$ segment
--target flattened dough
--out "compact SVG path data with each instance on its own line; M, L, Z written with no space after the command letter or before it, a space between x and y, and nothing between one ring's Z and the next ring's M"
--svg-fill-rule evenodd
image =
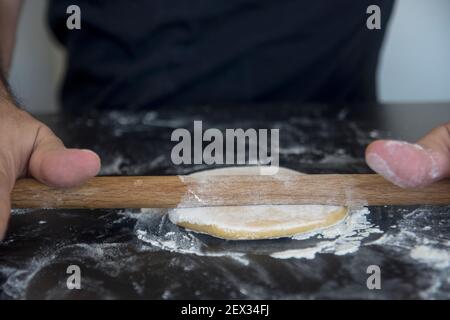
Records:
M178 225L197 232L204 233L220 238L230 240L246 240L269 239L287 237L331 226L343 220L348 213L348 209L344 207L324 205L253 205L251 206L221 206L215 207L181 208L174 209L169 212L169 220ZM250 175L259 174L259 167L234 167L210 170L194 173L195 176L219 175ZM298 175L302 173L288 169L280 168L278 175Z

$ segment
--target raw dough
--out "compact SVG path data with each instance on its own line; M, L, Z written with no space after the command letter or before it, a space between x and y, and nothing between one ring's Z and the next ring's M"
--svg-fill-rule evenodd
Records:
M178 225L197 232L204 233L220 238L231 240L245 240L268 239L286 237L328 227L342 221L347 215L348 209L344 207L324 205L253 205L251 206L221 206L215 207L181 208L174 209L169 212L169 220ZM237 167L209 170L192 174L194 176L223 175L250 175L259 174L259 167ZM281 167L277 175L298 175L302 173Z

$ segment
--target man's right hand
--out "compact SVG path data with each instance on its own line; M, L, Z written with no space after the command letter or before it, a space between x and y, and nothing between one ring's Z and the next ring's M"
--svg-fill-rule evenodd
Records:
M90 150L66 149L62 142L47 126L35 119L29 114L13 105L10 101L0 99L0 241L4 238L10 214L10 195L17 178L24 177L32 177L49 186L65 188L79 185L99 173L100 167L100 157Z

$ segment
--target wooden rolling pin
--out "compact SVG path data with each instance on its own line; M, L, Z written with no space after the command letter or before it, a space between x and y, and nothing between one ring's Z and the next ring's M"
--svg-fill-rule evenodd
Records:
M93 178L81 187L66 189L57 189L46 186L32 179L18 180L12 193L12 207L17 208L161 208L233 205L283 204L386 205L450 204L450 180L443 180L425 188L414 190L406 190L395 186L376 174L317 174L297 177L253 176L214 176L210 177L168 176L102 177Z

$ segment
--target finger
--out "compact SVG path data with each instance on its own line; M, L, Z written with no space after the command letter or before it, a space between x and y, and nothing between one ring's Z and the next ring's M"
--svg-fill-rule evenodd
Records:
M10 202L9 193L0 191L0 242L4 239L6 232L9 220L10 212Z
M38 180L48 185L63 188L77 186L83 183L87 180L97 175L100 169L100 159L97 154L89 150L71 149L66 149L60 139L56 137L49 128L42 126L38 133L34 149L29 162L29 173Z
M12 187L14 183L11 177L1 172L4 172L0 170L0 228L0 241L4 239L4 238L9 220L10 214L10 195Z
M375 171L387 179L400 187L407 188L423 187L450 175L450 136L445 127L441 127L434 130L427 135L416 144L413 144L401 141L383 140L376 141L369 145L366 151L366 160L368 165Z

